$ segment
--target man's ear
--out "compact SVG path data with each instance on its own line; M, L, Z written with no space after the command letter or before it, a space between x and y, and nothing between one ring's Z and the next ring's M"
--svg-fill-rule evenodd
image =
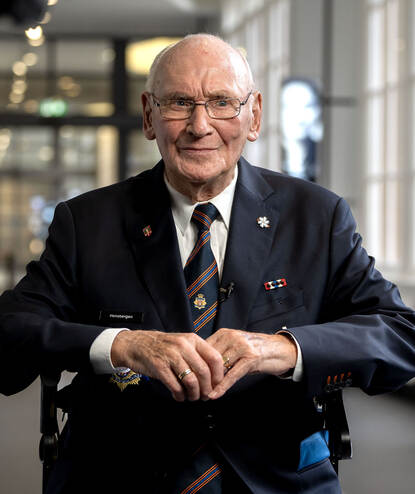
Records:
M143 132L145 136L148 140L155 140L155 133L153 127L152 120L153 112L152 114L151 95L149 92L144 92L141 96L142 105L143 109Z
M252 142L258 139L261 125L262 105L262 96L260 92L254 92L253 95L254 101L251 108L251 120L250 129L248 134L247 139Z

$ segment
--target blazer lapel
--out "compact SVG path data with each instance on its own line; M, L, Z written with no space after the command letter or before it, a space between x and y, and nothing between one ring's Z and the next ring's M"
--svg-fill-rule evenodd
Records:
M161 161L154 169L133 179L134 183L132 196L127 198L125 212L127 235L136 261L137 273L150 294L161 320L166 331L192 332L192 324L190 308L186 295L186 288L177 240L177 235L171 211L169 195L164 183L163 176L164 165Z
M250 311L257 294L266 280L262 278L267 259L274 241L280 213L265 200L275 193L254 167L241 158L239 165L239 175L233 205L221 286L225 287L234 282L234 290L231 296L220 305L216 326L217 329L224 327L240 329L245 329L247 324ZM262 228L258 223L259 217L266 217L269 221L269 228Z

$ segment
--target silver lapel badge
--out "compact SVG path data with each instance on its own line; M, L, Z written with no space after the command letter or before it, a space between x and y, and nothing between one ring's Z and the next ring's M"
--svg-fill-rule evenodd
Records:
M270 220L265 216L261 216L263 217L258 217L257 220L256 219L258 225L262 228L270 228Z

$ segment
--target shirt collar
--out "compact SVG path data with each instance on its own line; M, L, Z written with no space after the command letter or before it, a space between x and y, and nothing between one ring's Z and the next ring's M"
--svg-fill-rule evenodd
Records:
M192 203L190 199L174 189L168 181L166 176L164 173L164 180L167 188L170 195L172 207L172 212L175 223L183 236L190 223L194 208L201 203ZM215 205L218 210L227 230L229 229L230 219L234 195L238 174L238 166L236 166L234 176L230 184L218 195L210 199L209 202Z

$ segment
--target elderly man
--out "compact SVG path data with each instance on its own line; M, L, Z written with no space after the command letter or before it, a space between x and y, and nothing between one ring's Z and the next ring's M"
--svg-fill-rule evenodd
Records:
M240 157L246 140L255 141L259 134L262 103L247 63L240 53L218 38L204 34L190 36L161 53L153 63L146 92L142 96L145 136L156 140L163 159L153 169L121 183L80 196L57 206L46 249L39 262L29 264L27 277L1 298L1 391L10 394L27 386L40 372L67 369L79 373L64 393L61 402L69 417L60 441L60 455L48 487L48 493L98 492L268 494L341 492L331 464L320 414L312 399L333 387L358 386L371 394L396 388L415 375L415 316L402 302L396 287L382 278L363 248L349 209L341 198L315 185L252 166Z

